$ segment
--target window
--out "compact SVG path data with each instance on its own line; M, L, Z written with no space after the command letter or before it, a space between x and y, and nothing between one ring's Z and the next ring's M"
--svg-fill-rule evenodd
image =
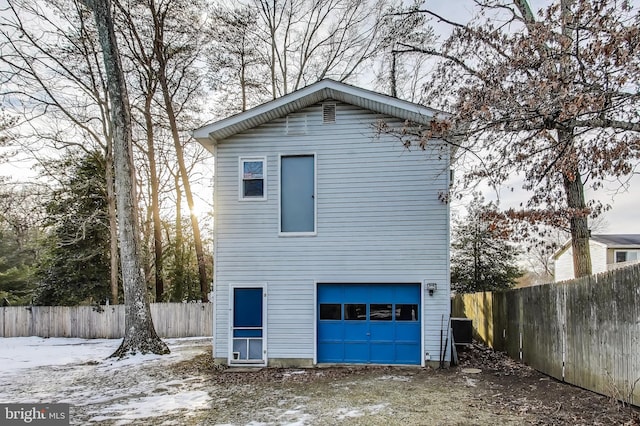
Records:
M266 159L264 158L240 158L240 200L266 200Z
M638 260L639 256L639 252L637 251L615 251L615 263L634 261Z
M395 304L395 321L418 321L418 304Z
M341 310L342 304L320 304L320 320L341 320Z
M344 304L344 310L345 320L366 320L366 304Z
M392 304L370 304L370 320L375 321L388 321L392 320Z
M315 235L316 229L315 224L316 220L315 179L315 155L280 156L280 229L281 235Z

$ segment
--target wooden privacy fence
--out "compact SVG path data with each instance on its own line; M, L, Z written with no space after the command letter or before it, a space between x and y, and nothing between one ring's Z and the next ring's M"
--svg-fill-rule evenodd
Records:
M479 293L456 296L453 301L452 315L472 319L475 333L479 339L494 349L507 352L510 357L520 360L536 369L560 380L640 406L640 264L575 280L493 293Z
M0 337L23 337L30 336L53 337L102 338L120 338L124 336L124 321L125 305L111 305L109 306L51 306L13 306L0 308ZM156 330L160 337L170 338L204 336L212 336L212 306L208 303L153 303L151 307L151 313Z

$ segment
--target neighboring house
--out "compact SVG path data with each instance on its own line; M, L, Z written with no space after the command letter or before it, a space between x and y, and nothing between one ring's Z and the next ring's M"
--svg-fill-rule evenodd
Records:
M640 262L640 234L600 234L591 236L589 244L593 274L612 270L621 267ZM571 244L571 239L553 254L554 266L554 278L556 282L575 278L573 264L573 256Z
M213 355L216 362L231 365L309 366L321 363L423 364L439 360L450 312L449 249L449 206L446 200L450 184L449 146L439 140L430 140L428 150L406 149L398 137L379 132L380 124L402 128L407 121L427 126L438 112L418 105L331 80L324 80L252 109L195 130L193 136L215 156L214 208L215 240L213 301L214 315Z

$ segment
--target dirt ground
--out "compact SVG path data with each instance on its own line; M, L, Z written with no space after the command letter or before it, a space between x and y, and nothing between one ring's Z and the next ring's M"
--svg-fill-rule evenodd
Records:
M236 372L232 369L216 369L208 355L197 356L194 360L174 366L175 373L187 376L205 374L212 399L211 409L192 419L199 424L239 424L262 425L278 424L315 425L341 424L358 425L594 425L640 425L640 411L623 406L607 397L560 382L480 345L475 345L461 354L459 366L441 370L391 367L348 367L301 370L269 369Z
M266 426L271 425L487 425L640 425L640 412L623 406L609 398L559 382L479 345L461 354L460 366L445 369L394 367L343 367L300 369L222 369L212 364L210 339L186 340L168 341L172 354L120 361L102 358L117 347L116 343L66 363L11 370L0 376L0 402L24 403L31 402L60 402L69 404L71 425L232 425ZM58 341L46 348L51 351L66 342ZM94 343L83 342L82 353ZM37 341L31 350L45 349Z

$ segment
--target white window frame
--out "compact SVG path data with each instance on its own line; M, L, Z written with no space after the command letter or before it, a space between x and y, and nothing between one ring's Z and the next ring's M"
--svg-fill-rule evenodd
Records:
M317 216L318 202L317 179L317 153L313 152L307 152L305 153L293 153L279 154L278 159L278 235L282 237L294 237L317 236ZM291 157L294 156L313 156L314 160L314 230L309 232L282 232L282 201L281 166L283 157Z
M267 201L267 160L265 156L248 156L246 157L239 157L238 178L238 201ZM244 197L244 163L247 162L258 162L258 161L263 163L263 193L262 197Z
M614 264L617 263L621 263L632 262L640 259L640 250L632 249L617 249L619 250L614 250L614 257L613 255ZM616 261L617 257L617 254L621 252L623 252L627 253L627 258L630 253L634 253L636 255L636 259L626 260L623 262L618 262Z

